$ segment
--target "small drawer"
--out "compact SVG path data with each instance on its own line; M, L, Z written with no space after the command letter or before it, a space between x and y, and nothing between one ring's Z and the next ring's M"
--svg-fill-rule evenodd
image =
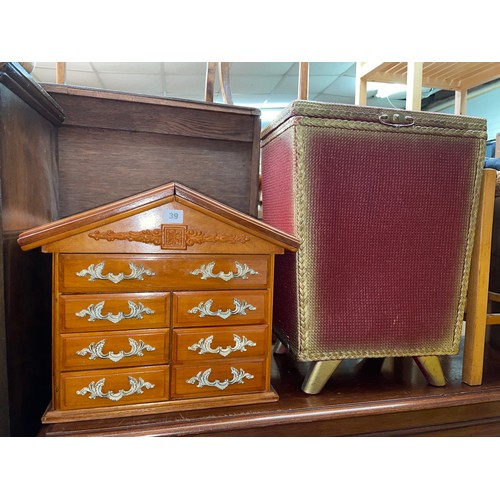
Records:
M268 316L268 291L238 291L189 292L177 292L173 294L173 326L189 326L251 324L265 323Z
M108 368L130 366L164 364L168 363L169 351L168 347L169 339L168 330L150 330L138 331L133 330L126 332L120 332L93 334L62 334L60 339L61 367L62 371Z
M211 364L185 365L172 366L171 398L191 398L217 396L250 392L258 392L266 390L266 360L246 361L236 360L231 363L212 362Z
M173 329L173 346L172 353L173 363L196 363L214 360L227 360L235 358L263 357L270 349L269 329L267 325L253 325L249 326L215 327L200 328Z
M59 261L59 281L60 291L64 293L96 292L147 291L171 289L179 290L186 289L201 289L266 288L268 281L268 255L230 256L226 255L190 256L180 256L109 255L93 255L61 254Z
M182 260L179 269L183 276L182 286L175 286L176 289L241 289L266 288L268 281L268 255L243 255L239 256L217 255L206 255L204 256L191 256Z
M68 372L61 374L60 401L60 410L105 407L169 400L169 366L157 366L156 367L130 368L111 370L95 370L83 372Z
M106 294L64 295L60 296L60 332L75 332L121 330L168 327L170 315L170 297L168 293L138 293L136 294Z
M61 293L96 292L147 291L165 289L160 270L162 263L153 257L146 257L134 255L120 255L114 256L100 255L61 254L59 258L59 285Z

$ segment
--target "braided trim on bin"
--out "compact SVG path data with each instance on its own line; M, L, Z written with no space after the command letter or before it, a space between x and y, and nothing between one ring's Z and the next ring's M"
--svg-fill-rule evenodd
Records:
M305 196L303 187L306 180L305 172L301 165L301 158L304 152L304 145L300 135L296 129L292 130L294 150L293 155L294 191L296 200L295 223L298 237L302 242L305 230L306 218L305 204L304 200ZM308 306L310 299L309 289L306 285L306 256L304 251L299 249L296 254L297 260L297 271L298 315L298 352L307 351L308 348L307 343L308 337L306 333L309 322L310 309Z
M296 351L290 346L291 353L297 361L323 361L337 359L354 359L371 358L427 356L431 355L436 356L454 355L458 353L448 349L436 350L430 353L428 348L426 349L410 351L406 350L389 349L385 350L364 350L360 349L353 351L344 350L341 352L336 352L332 350L325 352L311 350L307 351L302 350Z

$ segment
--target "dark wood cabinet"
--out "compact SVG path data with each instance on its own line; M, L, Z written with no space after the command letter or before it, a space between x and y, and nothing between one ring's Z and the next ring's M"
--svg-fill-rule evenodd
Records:
M57 130L64 117L62 109L17 63L0 63L0 241L0 435L27 436L37 434L39 427L39 416L50 396L50 347L46 344L50 337L50 304L43 295L50 290L51 263L47 255L21 252L16 240L20 232L34 225L51 221L58 217Z
M245 213L256 216L258 203L258 180L261 120L259 109L221 104L155 97L121 92L105 91L59 85L44 85L44 89L63 107L66 117L58 132L60 218L77 213L156 187L170 181L179 182Z

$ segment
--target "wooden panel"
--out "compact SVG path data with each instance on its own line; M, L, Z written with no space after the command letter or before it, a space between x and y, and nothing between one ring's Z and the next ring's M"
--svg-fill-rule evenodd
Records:
M218 327L204 328L174 329L172 341L172 363L189 363L205 361L265 356L270 347L269 329L267 325Z
M0 96L1 123L4 130L9 132L1 137L2 199L2 217L3 231L9 232L20 231L30 227L54 220L58 215L57 169L55 143L56 139L56 129L46 119L37 114L24 102L8 90L2 88Z
M64 109L66 116L65 125L90 128L124 130L212 139L251 142L255 139L253 135L253 124L255 119L259 119L260 112L258 109L238 106L228 106L183 100L141 96L123 92L94 91L49 85L44 85L45 89Z
M133 331L93 334L66 334L61 336L60 347L61 371L106 368L114 368L128 366L163 364L168 363L169 355L169 330L149 330Z
M65 109L66 119L59 132L59 151L61 179L61 214L65 216L95 207L171 181L181 182L252 216L257 216L260 119L260 113L258 109L143 96L122 92L92 91L52 85L46 87L50 93ZM85 184L80 183L82 168L86 173Z
M172 181L176 181L245 213L256 214L257 192L251 201L249 196L252 183L259 183L251 163L252 153L252 143L176 136L140 132L62 127L59 132L60 206L60 216L66 216L102 205ZM82 172L85 172L85 183L82 183Z
M268 278L268 257L264 255L250 256L227 256L223 255L195 256L169 256L125 255L86 255L70 254L60 256L60 289L64 292L75 292L96 291L102 292L121 291L145 291L175 289L252 288L261 288L266 286Z
M167 327L169 325L170 309L169 305L170 297L168 293L138 293L136 294L124 294L64 295L60 296L60 327L62 332L108 331L113 330L155 328Z
M185 292L174 292L173 297L173 326L199 326L249 324L265 323L268 317L268 294L264 291L246 291L239 291Z
M0 63L0 182L1 186L0 207L0 436L33 436L39 431L40 417L50 399L50 287L51 267L50 256L23 253L16 242L19 231L53 220L58 217L56 146L56 135L55 126L63 117L60 109L22 69L18 63Z
M171 394L172 398L192 398L260 391L265 390L265 361L244 361L236 360L231 363L214 362L209 365L205 364L193 365L180 365L172 367L172 375ZM219 387L210 385L218 383Z
M115 370L98 370L86 372L68 372L61 375L61 409L91 408L98 407L120 406L128 404L143 403L168 399L168 388L169 372L166 366L144 367L134 369L130 368ZM106 394L111 395L113 399L100 396ZM119 392L123 390L123 395Z

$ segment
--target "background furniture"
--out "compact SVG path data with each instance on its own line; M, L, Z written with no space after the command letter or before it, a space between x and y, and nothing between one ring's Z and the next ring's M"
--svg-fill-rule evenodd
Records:
M19 245L26 250L41 246L43 251L53 254L53 381L52 404L43 417L44 423L95 419L264 402L279 399L270 384L272 306L275 254L298 248L297 240L231 208L176 183L171 183L135 196L23 232L19 237Z
M403 113L389 109L295 101L262 133L263 217L265 222L299 237L301 246L297 254L281 257L276 262L275 331L297 360L315 362L303 385L306 392L317 393L342 359L353 358L414 356L433 385L444 385L436 356L457 353L459 348L476 217L483 171L486 123L482 119L417 112Z
M63 217L99 206L172 181L183 183L240 211L252 215L257 215L260 123L260 110L228 105L152 97L121 92L102 91L59 85L44 85L44 89L60 104L66 115L65 121L58 129L58 152L60 207L59 216Z
M357 63L355 105L366 105L367 81L407 84L406 110L421 110L422 87L431 87L455 91L455 114L466 114L466 107L467 91L472 88L496 79L500 77L500 63L496 62L411 62L361 62Z
M45 255L22 252L16 242L19 233L27 228L53 220L58 214L57 128L64 119L62 108L38 85L30 79L28 74L18 63L0 63L0 181L1 185L0 210L0 435L35 435L39 428L39 416L43 411L50 395L50 304L45 297L50 291L50 259Z
M484 186L478 221L471 272L471 284L467 307L463 373L463 381L469 385L481 385L483 380L485 346L488 334L488 328L500 324L500 315L499 310L500 294L494 290L499 290L499 231L498 224L499 217L498 176L499 172L498 161L486 159L485 166L490 166L485 172ZM491 345L497 345L496 332L491 328L493 334L490 339Z

